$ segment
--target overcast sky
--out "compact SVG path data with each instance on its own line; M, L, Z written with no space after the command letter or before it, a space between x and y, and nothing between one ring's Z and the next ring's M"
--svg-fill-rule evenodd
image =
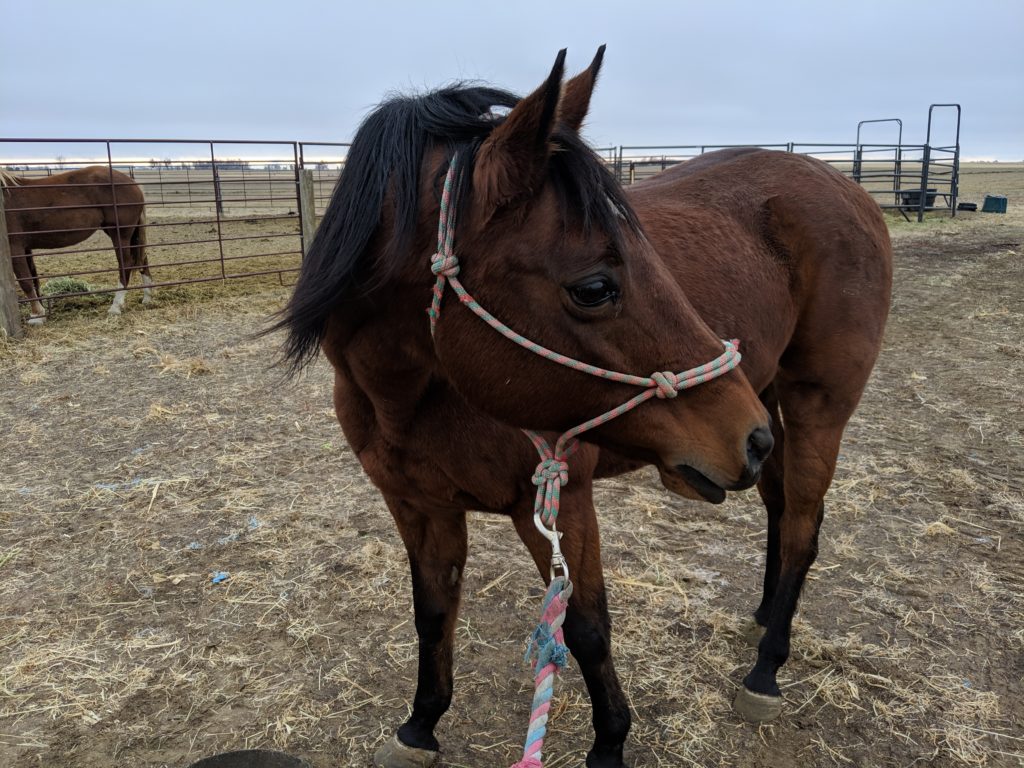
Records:
M964 156L1024 160L1024 2L959 0L827 2L599 2L502 2L447 0L432 3L227 0L106 1L102 0L0 0L0 137L120 137L229 138L339 141L349 139L364 114L389 91L419 89L459 79L481 79L523 93L537 86L547 74L559 47L567 47L570 72L586 66L599 43L608 43L605 67L585 134L597 145L804 142L853 142L859 119L902 117L905 141L923 143L929 103L960 102L963 106L962 144ZM896 136L885 126L866 129L864 141L891 142ZM952 143L951 122L941 121L936 143ZM0 156L14 155L6 144Z

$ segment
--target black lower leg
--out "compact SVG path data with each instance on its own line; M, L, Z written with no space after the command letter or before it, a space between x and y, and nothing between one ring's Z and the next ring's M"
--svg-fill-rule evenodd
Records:
M776 594L781 563L780 558L780 522L783 512L782 503L766 503L768 519L765 568L762 599L754 614L756 622L763 627L768 626L774 599Z
M773 610L765 633L758 646L758 659L753 669L743 680L745 687L756 693L773 696L781 696L776 680L777 671L787 660L790 650L790 636L792 620L803 579L802 575L786 574L780 581L775 597Z
M571 601L564 627L566 642L583 675L592 703L595 740L586 760L587 768L622 768L624 743L631 725L630 711L617 678L610 652L610 620L607 613L606 597L602 589L593 608L574 606Z
M781 563L780 554L780 523L785 507L784 466L785 437L778 403L773 386L762 395L762 401L770 413L773 437L775 442L774 450L764 464L761 477L758 483L758 490L767 511L767 532L765 568L762 600L754 615L757 623L764 628L768 625L779 577Z
M419 643L417 686L410 717L398 730L399 739L407 746L434 751L439 750L439 744L433 733L438 721L451 705L453 687L452 654L452 638L461 582L461 567L452 565L450 582L445 584L433 584L431 590L424 582L424 576L413 563L413 582L415 622Z
M823 503L819 508L813 538L800 559L781 570L767 624L767 629L758 646L758 659L753 669L744 679L743 684L752 692L773 696L781 696L776 680L777 670L787 661L790 651L790 637L793 618L807 572L817 556L818 544L818 533L824 510Z
M409 718L398 730L398 736L402 743L411 747L435 751L439 750L439 744L433 733L437 723L450 706L452 695L450 680L447 686L438 686L439 670L431 663L434 650L421 640L420 645L417 690L413 704L413 711Z
M388 504L406 547L411 569L415 623L419 644L417 684L410 717L398 730L398 738L405 746L437 752L439 746L433 732L439 720L451 704L453 685L453 642L467 552L466 514L450 510L424 511L413 507L404 501L388 498Z

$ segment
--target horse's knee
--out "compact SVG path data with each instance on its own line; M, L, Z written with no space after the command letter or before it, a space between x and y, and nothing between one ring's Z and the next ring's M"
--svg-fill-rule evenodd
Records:
M434 645L440 643L444 640L444 634L446 613L440 612L428 612L419 608L414 614L414 625L420 642Z

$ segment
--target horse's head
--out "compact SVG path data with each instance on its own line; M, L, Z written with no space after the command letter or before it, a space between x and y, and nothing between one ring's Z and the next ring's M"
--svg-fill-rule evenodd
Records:
M491 313L527 338L574 359L617 371L646 377L657 371L684 371L722 355L723 344L698 315L639 226L619 184L579 136L602 59L603 47L589 68L562 86L563 51L546 82L523 100L478 144L455 242L464 287ZM656 399L594 430L587 438L628 456L655 462L666 486L684 495L720 501L725 490L751 486L772 443L767 414L743 374L738 369L670 399ZM502 420L524 428L562 430L607 411L637 394L638 388L597 378L548 361L506 341L449 296L434 339L437 354L449 379L471 403ZM436 179L448 156L440 150L428 156L425 172ZM433 198L423 203L436 211Z
M423 308L429 303L442 181L456 152L461 170L454 249L461 265L460 282L495 316L525 337L576 360L638 376L687 370L722 355L723 343L703 322L646 238L618 182L579 135L601 64L602 48L591 67L562 86L564 50L544 85L522 100L497 89L455 86L421 96L394 98L370 114L354 138L343 173L303 265L297 288L278 326L290 330L285 352L296 368L313 357L325 337L329 318L345 316L332 325L332 349L373 316L390 318L394 343L422 374L424 368L453 385L472 405L504 422L524 428L561 431L618 406L638 393L639 388L598 378L543 359L501 337L448 293L432 342ZM767 415L743 374L738 369L670 399L656 399L590 432L585 437L629 457L656 463L666 486L685 495L720 501L725 491L751 485L771 444ZM374 354L389 355L375 337Z

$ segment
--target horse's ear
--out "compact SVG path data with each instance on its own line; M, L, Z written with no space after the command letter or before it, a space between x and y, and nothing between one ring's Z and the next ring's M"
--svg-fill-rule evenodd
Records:
M480 147L473 176L473 187L488 210L488 216L500 208L524 199L534 193L545 171L551 149L550 138L554 126L562 85L566 49L561 49L549 76L544 84L522 100L511 110L502 124L496 128Z
M606 46L601 44L592 62L588 68L567 82L559 106L558 120L574 131L579 131L588 112L591 98L598 78Z

